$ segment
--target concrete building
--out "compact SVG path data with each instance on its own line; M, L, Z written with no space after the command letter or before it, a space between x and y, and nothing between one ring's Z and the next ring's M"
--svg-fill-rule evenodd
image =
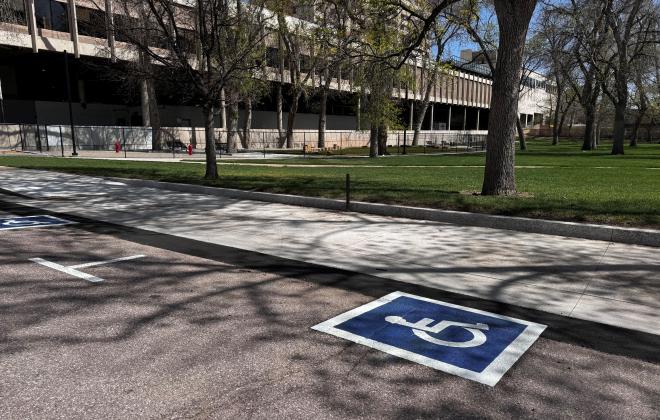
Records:
M8 0L15 11L0 24L0 81L4 95L6 123L41 124L65 124L69 122L64 57L64 50L69 53L69 79L72 92L73 114L77 125L112 126L143 126L143 97L139 91L129 89L105 70L113 65L112 56L127 46L120 37L115 38L107 29L107 19L120 17L112 14L112 0ZM492 78L486 65L455 59L454 70L442 75L431 93L431 103L422 126L423 130L487 130L488 110L491 97ZM203 127L202 112L195 104L182 102L180 96L163 86L156 86L162 127ZM357 126L355 93L348 75L332 84L336 93L329 98L327 126L328 130L355 130ZM528 94L521 97L521 113L525 115L525 125L539 121L548 108L544 103L548 97L544 84L534 82ZM424 94L419 87L423 72L421 68L415 68L417 82L410 86L394 86L393 97L399 100L402 118L407 120ZM264 97L254 108L252 127L256 129L272 129L276 127L275 103L273 94ZM317 127L318 98L312 96L301 103L295 129L313 129ZM279 81L274 77L270 82L273 87ZM98 4L106 5L102 11ZM273 47L269 53L277 53Z

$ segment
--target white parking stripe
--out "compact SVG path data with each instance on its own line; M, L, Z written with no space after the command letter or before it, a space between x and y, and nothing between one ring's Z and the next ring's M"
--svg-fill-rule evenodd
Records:
M81 268L96 266L116 262L124 261L141 258L145 257L145 255L135 255L133 256L125 257L113 259L105 261L100 261L81 264L77 265L69 266L68 268L76 269Z
M77 270L71 267L68 267L45 260L41 258L32 258L30 260L41 265L48 267L75 277L77 277L94 283L103 281L103 279L97 277Z

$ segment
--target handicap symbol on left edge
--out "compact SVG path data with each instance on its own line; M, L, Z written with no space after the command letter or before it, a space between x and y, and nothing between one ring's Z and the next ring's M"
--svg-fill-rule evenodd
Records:
M546 329L545 325L401 292L394 292L311 327L315 330L323 332L373 348L398 357L442 371L491 386L495 385Z

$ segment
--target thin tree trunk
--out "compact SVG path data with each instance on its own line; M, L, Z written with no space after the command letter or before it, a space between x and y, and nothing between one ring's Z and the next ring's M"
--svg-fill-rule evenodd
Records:
M154 81L150 79L147 83L148 94L149 98L149 105L150 119L152 130L152 150L161 150L162 148L161 124L160 115L158 107L158 101L155 90Z
M638 136L639 128L641 125L643 115L638 113L638 116L636 117L634 122L630 140L630 144L629 142L630 147L636 147L638 144Z
M279 78L279 82L277 85L277 96L276 100L277 114L278 145L279 148L283 148L285 139L283 129L283 95L284 73L284 63L283 44L281 36L279 36L278 39Z
M552 140L552 145L558 145L559 143L560 129L559 124L560 116L561 102L562 98L561 91L558 89L556 97L556 105L553 111L553 117Z
M527 150L526 141L524 130L521 122L519 114L516 120L516 127L519 139L520 145L520 149L521 151L525 151Z
M595 127L594 129L593 140L591 146L592 150L597 150L600 143L601 125L601 115L599 110L596 115Z
M252 113L252 99L248 97L246 101L246 117L243 132L242 144L244 149L250 149L251 145L251 135Z
M500 30L499 35L499 43L496 70L492 90L492 97L490 107L485 168L482 195L510 195L516 193L515 170L515 146L514 141L516 120L518 116L518 102L520 77L525 40L530 20L536 5L537 0L494 0L495 7Z
M205 179L217 179L218 177L215 143L214 128L214 112L213 105L208 104L204 107L205 119L205 136L206 140L205 151L206 162L205 175Z
M560 117L559 120L559 122L557 126L557 134L558 140L560 136L561 137L563 129L564 123L565 125L565 119L567 114L566 112L562 112Z
M325 135L326 131L327 109L327 103L328 91L324 84L324 86L322 86L320 102L320 110L318 124L318 139L317 148L321 149L325 148Z
M281 148L284 146L285 138L283 127L283 100L282 83L278 83L277 86L277 99L276 97L277 117L278 143L278 147Z
M362 106L361 93L358 93L357 97L356 116L356 125L357 131L361 131L362 129L362 123L361 118Z
M421 106L421 108L417 114L414 126L414 129L412 145L416 147L419 143L419 136L420 132L430 101L430 96L436 80L437 69L434 69L428 82L426 87L423 100Z

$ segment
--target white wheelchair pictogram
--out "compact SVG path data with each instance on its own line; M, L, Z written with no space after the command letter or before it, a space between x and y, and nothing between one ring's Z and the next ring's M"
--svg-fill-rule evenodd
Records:
M434 344L439 345L457 348L467 348L480 346L486 342L487 337L481 330L489 330L489 326L483 323L471 324L445 320L437 322L434 326L430 326L437 321L430 318L424 318L414 323L409 322L399 316L387 316L384 320L390 323L411 328L414 335L421 339ZM467 341L458 342L442 340L429 335L432 334L438 334L450 326L460 327L465 329L471 333L473 337Z

